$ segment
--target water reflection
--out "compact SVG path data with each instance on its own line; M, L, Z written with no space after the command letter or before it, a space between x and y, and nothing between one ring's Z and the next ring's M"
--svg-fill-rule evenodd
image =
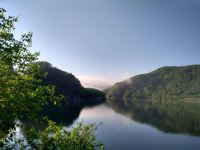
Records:
M56 106L52 104L53 105L48 105L44 110L42 115L45 116L47 116L49 120L51 120L57 123L61 123L62 125L67 126L67 127L72 125L79 117L80 113L83 109L90 108L97 106L105 102L105 100L96 100L98 101L93 100L89 100L85 102L80 104L81 105L64 105ZM35 122L28 120L23 120L22 122L24 126L28 127L28 128L37 126L42 129L43 128L48 124L44 124L44 122Z
M112 113L118 113L132 120L145 124L150 125L162 131L171 133L175 133L191 135L200 136L200 103L183 102L159 101L141 101L133 100L135 101L127 100L129 101L117 100L107 100L106 105L110 108L104 109L105 105L102 109L102 102L88 103L80 106L72 107L65 107L53 108L49 107L48 114L49 118L54 121L62 124L66 126L70 126L74 124L77 120L87 122L90 120L95 120L98 118L99 122L97 123L108 121L114 121L116 116ZM23 122L28 126L35 126L35 124L31 122ZM95 109L92 108L95 107Z
M200 136L191 136L187 134L191 134L184 122L182 122L183 124L179 129L176 126L181 125L180 119L177 120L177 125L173 117L177 117L180 114L174 115L176 112L176 108L171 107L171 103L166 104L162 104L145 102L134 102L112 101L107 104L103 104L99 106L91 108L84 108L81 112L76 122L79 122L83 120L87 123L94 123L98 124L103 121L103 123L98 129L96 134L97 136L97 140L104 142L105 146L107 150L120 150L124 149L129 150L138 149L142 150L151 149L158 150L162 149L183 150L191 149L195 150L199 150L200 146ZM172 112L168 114L168 113L164 110L170 108ZM180 113L182 117L186 113ZM173 122L175 125L175 129L173 129ZM177 110L181 111L182 106ZM181 134L176 133L185 133L185 135ZM187 132L183 132L185 128ZM165 133L167 132L174 132L172 133ZM184 109L187 113L187 109ZM185 107L188 108L187 104ZM166 118L167 120L163 122ZM193 135L198 135L197 133ZM164 115L168 115L168 117ZM171 117L173 118L171 121Z
M150 125L151 125L165 132L177 133L194 135L199 136L200 136L200 103L184 102L180 101L182 102L161 101L163 102L157 101L136 101L138 100L133 101L111 100L107 101L108 107L109 106L116 112L122 114L127 117L133 120Z
M78 122L84 121L84 123L94 123L98 124L102 123L104 124L100 125L96 133L98 141L105 143L106 149L111 150L115 149L116 150L127 149L125 150L140 149L182 149L195 149L199 150L200 146L200 103L180 102L175 102L165 101L161 102L155 101L135 101L109 100L105 103L90 103L77 107L72 107L60 109L55 112L56 109L50 113L51 115L50 117L55 121L63 123L66 127L70 127L74 125ZM33 127L40 129L45 128L46 124L40 124L28 121L23 121L24 127L20 132L26 136L26 129Z

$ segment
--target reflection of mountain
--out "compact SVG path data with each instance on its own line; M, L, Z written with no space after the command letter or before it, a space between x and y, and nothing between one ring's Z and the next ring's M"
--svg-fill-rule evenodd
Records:
M124 115L134 120L142 123L149 124L165 132L179 133L200 136L200 103L183 103L161 102L157 102L153 101L149 102L130 101L126 102L126 101L113 100L111 101L107 101L108 105L115 111Z
M78 118L80 113L83 108L88 107L92 107L100 104L104 102L104 100L99 100L101 99L95 100L97 101L91 99L91 100L84 101L84 104L83 101L80 105L76 106L60 106L58 107L53 105L49 105L46 112L48 113L46 115L53 121L64 124L66 126L71 125L75 119L76 120Z
M100 100L101 99L95 100L97 99L91 99L86 101L85 101L76 106L64 106L62 105L58 107L58 106L53 105L49 105L46 109L45 115L47 115L49 119L53 121L58 123L62 123L63 125L68 126L72 124L73 124L74 121L79 117L81 110L85 108L86 107L93 107L101 104L104 103L104 99Z

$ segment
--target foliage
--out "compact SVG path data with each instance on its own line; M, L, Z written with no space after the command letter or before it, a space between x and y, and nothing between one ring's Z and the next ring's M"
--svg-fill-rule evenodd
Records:
M192 66L176 67L164 67L150 73L139 75L136 76L122 82L120 82L116 84L107 91L107 97L110 98L136 99L149 99L158 100L165 99L163 100L170 99L188 98L195 97L200 97L200 65L190 65Z
M55 101L59 98L54 96L54 86L46 86L40 85L41 81L36 78L37 75L43 77L43 74L40 74L39 70L39 66L32 64L36 61L39 54L37 53L31 53L29 49L31 47L32 39L32 33L22 35L21 40L16 40L13 33L14 29L14 24L17 20L17 18L9 16L8 18L5 14L6 11L4 9L0 9L0 53L0 109L5 111L10 112L19 118L26 116L31 118L40 111L43 105L47 104L49 100ZM29 115L23 115L27 113Z
M17 40L14 36L14 23L17 22L18 18L5 15L6 11L0 7L0 117L1 115L0 124L1 128L0 134L0 138L2 142L4 136L9 132L9 129L15 126L14 122L16 118L35 118L38 113L47 102L51 100L56 101L60 98L54 96L54 86L44 86L40 84L42 81L35 78L37 76L43 77L44 75L40 74L38 65L33 65L33 62L36 61L39 54L30 52L29 48L31 47L32 41L32 33L22 35L20 40Z
M96 124L91 124L87 125L82 123L77 123L77 125L72 127L68 129L63 126L51 121L48 121L48 123L47 127L37 128L34 127L32 128L20 125L18 125L18 129L19 127L25 135L18 136L14 130L7 136L5 140L4 149L12 149L31 150L29 149L38 150L92 150L99 149L103 150L105 145L101 143L96 141L94 132L97 128Z
M47 128L37 134L37 131L34 129L32 129L28 132L27 137L31 146L36 149L41 150L45 149L46 150L53 150L57 149L64 150L93 150L97 148L101 147L101 149L105 149L104 148L103 144L99 143L96 142L94 132L97 128L97 126L93 124L89 125L85 125L81 123L78 123L77 126L72 128L71 131L67 130L62 126L55 123L49 120L49 124Z

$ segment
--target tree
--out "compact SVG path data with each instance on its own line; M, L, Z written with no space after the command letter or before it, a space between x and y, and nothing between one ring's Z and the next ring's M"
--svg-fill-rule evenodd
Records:
M27 139L31 142L29 142L32 147L39 150L44 150L42 149L49 150L58 150L56 149L63 150L94 150L95 148L99 148L104 149L104 145L100 142L96 142L94 132L97 128L98 127L94 124L88 125L84 125L83 123L79 123L74 127L70 130L72 131L67 130L62 126L55 123L51 121L49 121L48 127L44 130L37 134L37 132L34 128L29 131L27 135Z
M0 114L1 118L0 125L4 130L3 125L7 128L8 124L12 127L14 126L14 119L29 118L35 118L39 111L41 111L43 105L47 104L49 100L50 101L58 101L59 97L54 96L54 86L46 86L39 84L42 82L37 77L43 77L46 75L39 72L39 66L35 65L34 63L38 58L39 53L34 53L30 51L32 44L32 33L22 35L20 40L15 38L13 32L15 30L14 23L18 21L18 18L10 16L6 16L6 11L0 7L0 108L1 112ZM0 138L5 134L1 133ZM6 116L2 114L10 114ZM2 130L6 133L7 131Z
M32 44L32 33L25 34L21 36L21 39L16 39L13 33L15 29L14 23L18 21L18 18L10 16L6 16L6 11L0 7L0 147L6 143L7 139L12 139L12 134L8 134L10 129L14 129L17 124L15 120L26 119L37 119L44 105L45 105L52 101L56 104L56 103L64 98L61 96L55 96L55 88L56 87L42 84L42 78L45 78L46 74L40 72L39 64L37 66L36 60L38 59L39 53L35 53L30 51ZM55 145L51 145L59 148L63 146L62 142L60 143L61 138L68 138L68 135L71 134L71 141L78 139L81 134L83 139L86 141L81 145L75 141L75 143L63 143L73 146L78 147L82 146L88 149L94 149L95 144L94 141L94 133L93 135L94 127L92 126L79 126L73 130L75 132L63 132L63 127L60 126L52 122L51 121L49 125L44 131L38 132L34 132L36 139L29 136L29 143L33 143L35 141L41 141L40 145L34 144L37 149L43 149L48 146L46 142L51 142L51 140L54 140ZM53 133L53 137L49 136ZM44 147L39 147L42 145ZM59 138L56 136L59 135ZM23 147L26 145L22 145Z

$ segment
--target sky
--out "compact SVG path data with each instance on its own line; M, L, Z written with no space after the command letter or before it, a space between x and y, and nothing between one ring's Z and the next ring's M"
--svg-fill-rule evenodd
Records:
M20 18L17 24L15 33L18 38L22 33L33 32L33 50L41 52L39 60L48 61L54 66L63 70L74 74L81 82L84 86L102 89L110 86L115 83L126 79L132 76L149 72L164 66L179 66L195 64L200 64L200 0L0 0L0 6L7 10L7 15L17 16Z

